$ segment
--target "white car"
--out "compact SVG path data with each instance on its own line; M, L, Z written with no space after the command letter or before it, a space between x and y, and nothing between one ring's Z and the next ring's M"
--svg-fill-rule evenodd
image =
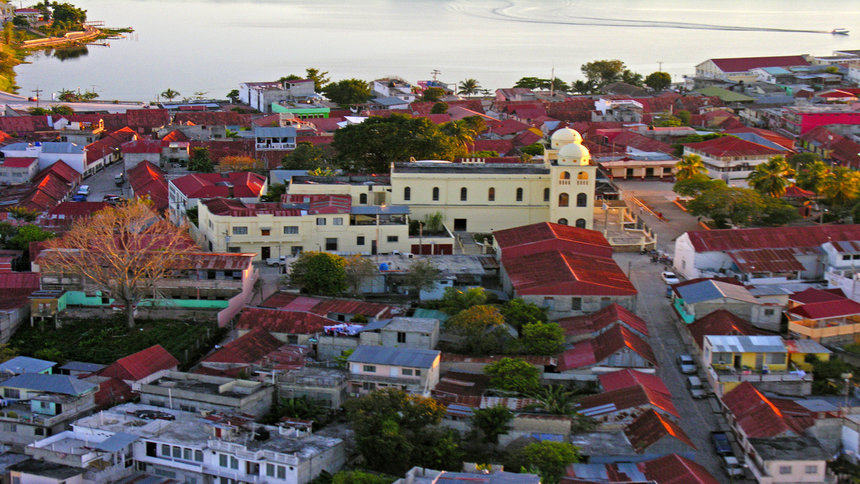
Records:
M661 273L661 277L664 282L669 285L678 284L680 280L673 272L669 271L665 271Z
M88 196L90 193L90 187L87 185L81 185L78 190L76 194L81 195Z
M286 262L287 257L286 256L282 256L278 258L270 258L266 260L266 264L270 266L286 265L287 260Z
M697 367L695 362L691 355L687 354L680 354L677 358L678 364L682 373L685 374L695 374L697 371Z

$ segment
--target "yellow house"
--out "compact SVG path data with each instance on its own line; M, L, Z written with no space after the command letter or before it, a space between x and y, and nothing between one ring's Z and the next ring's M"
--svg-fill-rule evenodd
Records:
M730 391L741 383L747 381L758 387L787 394L807 394L811 392L812 366L805 361L808 355L815 355L819 360L828 361L831 352L817 342L810 340L784 340L778 336L706 335L703 343L702 362L709 380L718 396Z
M443 214L443 223L455 231L489 232L542 222L550 222L590 229L593 225L593 220L596 168L578 132L564 127L553 134L542 164L509 164L453 163L445 161L429 160L393 164L391 170L391 204L410 206L413 218L418 219L439 212Z

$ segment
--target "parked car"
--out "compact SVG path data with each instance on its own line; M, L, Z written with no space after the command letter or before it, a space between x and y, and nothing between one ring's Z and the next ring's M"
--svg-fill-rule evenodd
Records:
M117 195L109 194L103 196L103 200L102 201L113 205L118 203L123 200L123 197Z
M270 258L266 260L266 264L270 266L286 265L286 262L287 256L280 256L282 257L274 258Z
M727 474L731 477L742 477L744 474L743 467L735 456L722 456L723 466Z
M87 195L77 194L72 197L72 201L77 202L83 202L87 201Z
M90 189L89 185L81 185L78 190L76 194L81 195L88 196L90 193Z
M679 283L680 279L673 272L669 271L662 271L661 276L662 280L667 284L671 285Z
M683 374L693 374L697 372L697 367L694 360L692 356L688 354L680 354L677 358L680 369Z
M724 432L720 431L711 432L711 436L714 447L717 454L721 456L727 456L732 455L732 448L729 439L728 435Z
M687 379L687 386L689 391L694 399L699 399L707 397L707 392L698 376L688 376Z

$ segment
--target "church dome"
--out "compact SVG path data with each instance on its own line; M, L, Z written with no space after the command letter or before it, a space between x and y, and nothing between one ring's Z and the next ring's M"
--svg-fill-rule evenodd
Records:
M558 159L559 164L565 164L586 165L590 163L590 153L587 148L578 143L571 143L564 146L559 150Z
M564 146L570 144L578 144L582 142L582 136L576 131L569 128L562 128L553 133L551 137L551 149L559 149Z

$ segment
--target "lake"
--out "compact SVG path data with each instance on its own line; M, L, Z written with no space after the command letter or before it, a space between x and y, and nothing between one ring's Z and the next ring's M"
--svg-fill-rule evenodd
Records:
M110 47L94 46L60 55L37 53L17 69L21 94L29 95L38 86L44 99L60 89L96 90L102 99L150 100L169 87L188 97L199 91L221 99L241 81L265 81L292 73L303 74L306 66L328 70L333 80L352 77L368 80L394 74L413 82L430 78L432 70L440 71L439 80L452 83L475 77L484 88L508 87L523 76L550 77L552 72L566 83L581 78L580 65L594 59L617 58L645 76L661 67L676 79L693 73L694 65L711 57L808 54L826 55L837 49L860 49L853 35L860 35L860 3L837 0L726 0L719 2L699 0L509 0L71 0L75 5L87 9L89 20L103 20L108 27L134 26L136 32L110 42ZM836 36L827 33L835 27L849 28L852 36Z

